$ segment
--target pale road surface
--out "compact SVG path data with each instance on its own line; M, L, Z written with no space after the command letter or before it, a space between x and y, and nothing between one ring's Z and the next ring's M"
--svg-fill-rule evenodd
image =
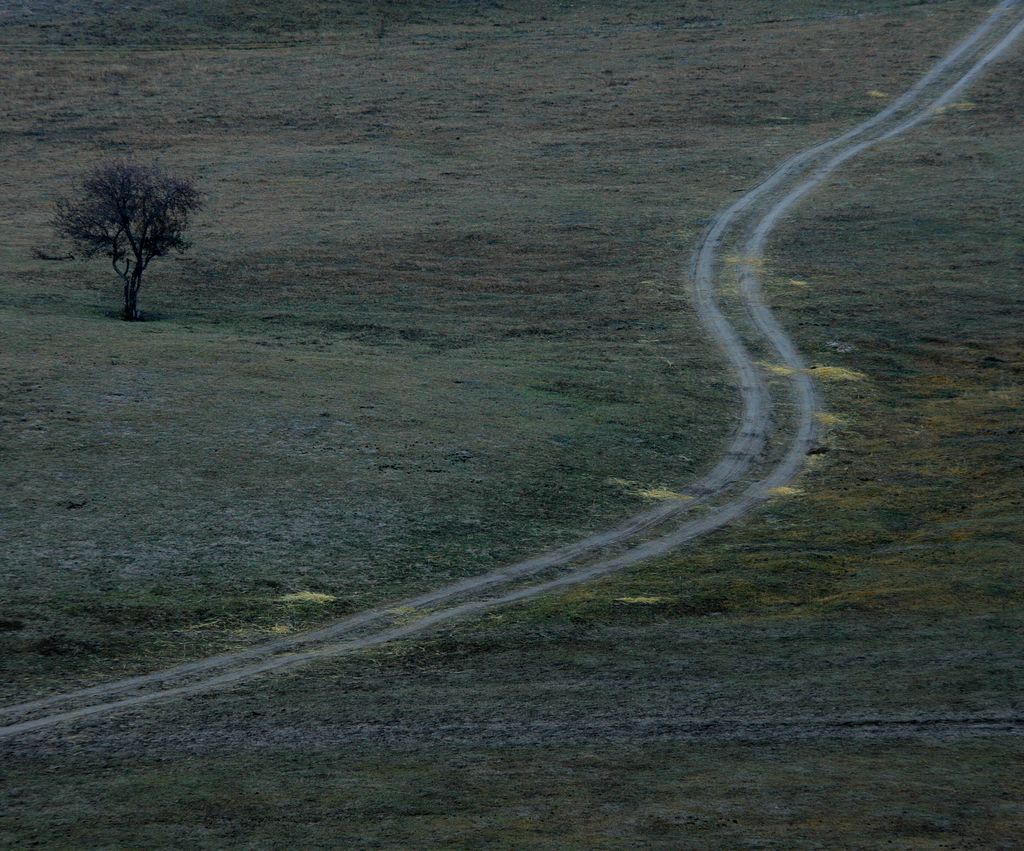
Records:
M585 539L491 573L467 579L306 632L159 671L0 709L0 739L84 718L222 688L274 670L367 648L422 632L438 624L568 587L670 552L747 514L798 473L816 438L817 393L803 359L764 301L759 278L760 263L768 237L784 215L846 162L871 147L911 130L951 103L1024 35L1022 0L1003 0L981 24L909 90L877 115L841 135L794 155L712 220L696 250L691 271L692 292L699 318L728 358L737 375L742 403L741 421L725 454L707 475L681 492L688 499L669 501ZM715 288L722 245L740 231L751 234L741 245L738 278L740 297L761 338L787 370L796 411L794 428L783 448L772 453L768 434L772 402L765 377L738 332L719 308ZM1023 719L998 719L1013 728L1023 725ZM957 722L967 726L988 720L963 718ZM580 565L590 555L598 560ZM522 580L541 577L531 584Z

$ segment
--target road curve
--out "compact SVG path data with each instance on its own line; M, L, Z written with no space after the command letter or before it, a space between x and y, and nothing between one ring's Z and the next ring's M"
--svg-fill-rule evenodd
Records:
M146 674L0 709L0 739L98 715L227 687L260 674L405 638L438 624L518 602L614 572L663 554L744 516L797 474L816 438L817 393L800 354L765 304L758 275L768 236L790 209L849 160L871 147L909 131L952 102L1024 34L1021 0L1003 0L988 17L915 85L878 114L841 135L792 156L712 220L696 249L691 270L692 291L699 318L725 353L737 375L742 403L740 423L724 456L703 478L681 491L690 499L671 501L634 516L611 529L488 574L470 578L300 634ZM737 331L719 307L715 287L722 247L743 225L749 229L738 271L740 296L761 338L792 373L789 382L797 413L795 427L777 461L742 488L754 465L765 458L772 401L766 380ZM640 539L641 544L575 568L578 561ZM549 574L543 581L517 585L525 578ZM411 622L397 623L411 612L422 615ZM697 516L678 523L686 512Z

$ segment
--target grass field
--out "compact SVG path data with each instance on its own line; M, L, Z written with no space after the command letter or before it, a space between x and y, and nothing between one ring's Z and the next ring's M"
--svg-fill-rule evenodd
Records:
M47 32L5 12L4 150L0 300L4 337L4 666L9 696L62 687L268 635L489 567L604 524L644 504L636 491L686 482L720 450L737 402L729 378L692 319L681 271L704 220L784 154L878 109L872 91L899 92L987 8L987 3L849 3L838 18L832 3L724 3L671 6L404 5L298 26L299 3L263 34L236 16L194 18L159 37L143 26L109 45L89 26L70 28L57 5ZM74 735L5 744L5 844L303 847L350 842L372 846L1012 847L1024 828L1019 739L957 721L1019 714L1021 679L1021 348L1024 164L1019 152L1024 63L1019 55L993 69L963 107L856 161L806 203L773 240L768 265L773 307L810 360L863 373L864 380L826 385L828 446L785 498L695 548L600 582L378 651L98 723ZM141 305L158 320L133 327L108 318L116 294L104 269L32 260L30 248L47 240L41 197L56 194L70 174L117 142L203 175L211 197L191 258L155 267ZM152 126L121 125L148 101L166 105ZM304 590L330 595L326 603L281 599ZM116 88L118 114L102 108Z
M4 42L4 243L0 251L0 310L3 317L5 688L9 696L113 675L284 632L457 576L473 574L601 527L643 505L643 491L674 488L696 476L722 448L736 404L729 377L692 317L681 270L707 215L787 151L877 107L869 90L900 88L973 17L980 4L946 4L941 19L919 13L822 21L823 4L785 3L776 12L808 17L802 26L761 20L748 3L731 3L715 18L662 18L665 7L567 9L547 16L528 6L469 13L456 4L396 19L382 38L353 21L288 44L219 45L238 17L209 19L178 6L161 13L191 29L188 40L141 24L108 43L80 22L91 6L55 6L44 29L10 9L0 21ZM51 202L89 162L130 148L199 177L209 196L190 257L153 265L141 304L156 321L133 328L112 322L117 280L103 265L35 260L33 247L57 253L46 224ZM853 61L868 38L878 39L870 81ZM317 602L293 602L303 591L321 595Z

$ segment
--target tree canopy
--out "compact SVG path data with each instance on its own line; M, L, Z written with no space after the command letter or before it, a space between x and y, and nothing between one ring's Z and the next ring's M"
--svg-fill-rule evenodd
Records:
M185 236L192 214L202 208L201 194L191 180L167 174L156 165L142 164L130 159L119 159L102 164L85 175L75 195L58 200L53 223L56 233L72 242L81 257L107 256L123 283L123 319L130 320L140 319L137 303L143 273L153 259L173 252L183 252L191 246Z

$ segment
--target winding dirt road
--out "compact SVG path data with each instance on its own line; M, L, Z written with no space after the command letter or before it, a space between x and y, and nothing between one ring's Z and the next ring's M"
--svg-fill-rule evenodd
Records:
M319 629L148 674L0 709L0 739L156 701L220 689L274 670L371 647L422 632L438 624L518 602L605 575L670 552L747 514L797 475L816 439L819 403L814 383L798 350L771 313L763 297L759 273L767 239L784 215L846 162L871 147L911 130L951 103L1024 34L1021 0L1002 0L985 21L909 90L877 115L841 135L794 155L715 218L696 247L690 278L698 316L736 371L742 402L741 420L726 453L706 476L681 491L686 499L669 501L630 518L612 529L492 573L463 580L421 595L352 616ZM773 402L766 375L750 355L749 346L767 347L786 370L795 412L788 434L769 434ZM735 243L743 260L734 268L740 297L758 335L745 341L721 309L716 294L722 249Z

